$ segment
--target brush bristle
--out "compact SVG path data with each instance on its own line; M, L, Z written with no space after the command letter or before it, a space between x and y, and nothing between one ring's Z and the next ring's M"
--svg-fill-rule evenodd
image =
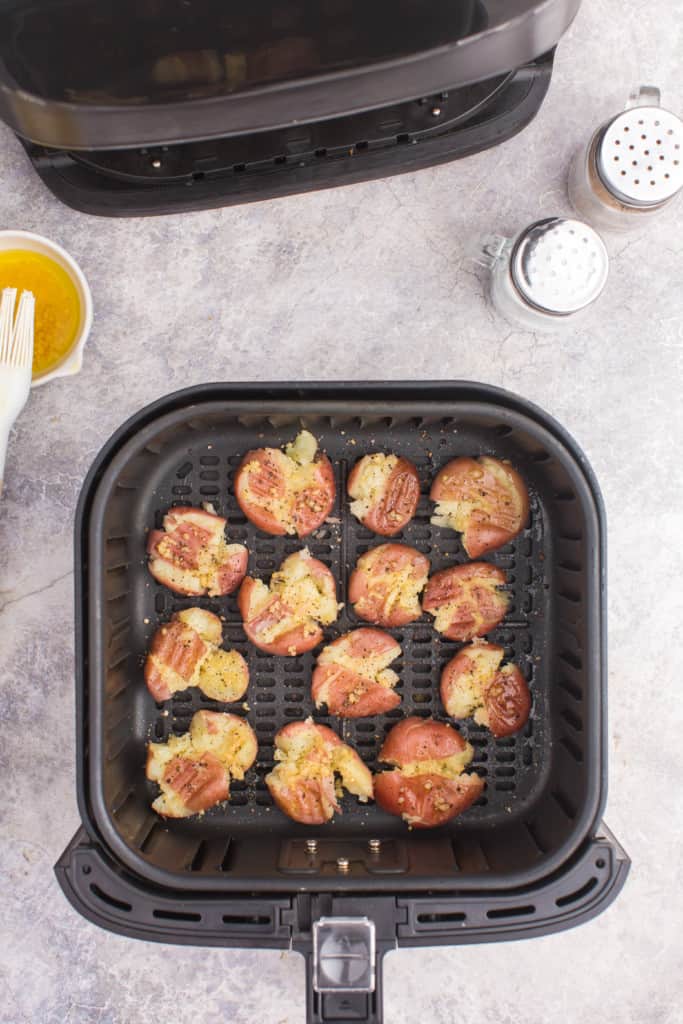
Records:
M21 368L30 368L33 360L35 303L34 295L28 291L22 292L15 318L16 289L7 288L3 290L0 306L0 364Z

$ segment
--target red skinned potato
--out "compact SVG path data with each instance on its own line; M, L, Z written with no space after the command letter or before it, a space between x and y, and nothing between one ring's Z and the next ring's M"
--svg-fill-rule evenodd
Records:
M423 609L434 617L434 628L449 640L466 641L484 635L500 623L506 614L509 606L509 596L498 588L506 584L505 572L485 562L473 562L438 571L429 579L423 598Z
M460 719L471 717L479 724L487 726L496 737L504 737L519 731L528 720L531 704L529 688L518 666L511 664L501 665L504 658L504 647L483 641L476 641L461 649L444 667L441 677L441 698L448 715Z
M374 453L362 457L355 465L348 479L347 490L352 500L350 510L367 528L382 536L391 536L401 531L413 518L419 501L420 487L418 475L414 465L406 458L392 454Z
M246 691L249 683L249 673L247 663L237 651L226 651L220 647L222 640L222 625L219 617L202 608L194 607L176 613L167 624L161 625L152 639L144 670L145 681L154 700L159 702L169 699L173 693L194 686L198 687L207 697L227 703L240 699Z
M274 801L283 812L295 821L309 825L322 825L331 819L335 812L340 812L338 801L344 788L364 802L373 797L372 775L355 751L341 740L333 730L323 725L318 725L310 718L304 721L291 722L275 735L275 766L265 780Z
M215 514L210 505L204 508L186 507L172 507L165 515L162 530L151 530L148 536L147 549L149 557L148 568L154 578L174 592L190 596L222 596L233 592L240 584L246 572L249 551L243 544L227 544L225 537L226 520Z
M319 452L316 439L310 432L303 430L284 450L268 447L249 451L244 457L235 477L235 492L237 500L246 517L264 532L275 535L294 534L303 537L319 527L329 515L334 503L336 490L332 466L326 454Z
M430 828L444 824L471 806L483 792L485 782L477 775L463 772L473 757L472 747L449 725L429 719L411 717L397 724L389 733L379 754L379 760L394 766L393 770L381 772L374 777L375 798L379 806L389 813L402 817L412 828Z
M188 733L171 737L166 743L148 743L146 771L147 778L158 783L162 793L152 802L152 808L164 818L182 818L203 812L221 801L228 799L231 779L241 780L256 758L258 746L254 732L244 718L232 714L202 710L194 713Z
M246 577L238 595L238 604L243 620L243 627L248 638L258 648L274 655L295 656L310 650L322 641L323 635L322 627L336 620L339 608L334 579L329 569L304 548L286 558L278 571L272 575L268 586L262 580Z
M390 663L401 655L401 646L389 634L381 630L363 627L343 635L324 648L318 657L312 680L312 696L317 708L326 703L330 713L339 717L358 718L385 713L399 705L401 698L393 688L399 680L398 674L389 668Z
M393 542L380 545L361 555L350 578L348 596L358 617L377 625L393 628L402 626L418 619L422 613L419 596L427 582L430 566L428 558L414 548L403 544Z
M468 557L475 558L506 544L521 532L528 520L529 508L528 492L522 477L507 463L484 455L476 459L464 457L453 460L440 470L433 482L430 493L430 499L438 504L431 522L436 525L451 528L462 534L462 542Z

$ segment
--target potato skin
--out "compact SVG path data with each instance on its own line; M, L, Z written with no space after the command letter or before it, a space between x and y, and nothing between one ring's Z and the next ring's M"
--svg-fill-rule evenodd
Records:
M368 796L372 795L372 776L357 753L340 739L334 730L309 720L289 723L274 736L276 749L285 752L314 733L320 742L307 752L303 772L285 774L281 769L289 764L286 757L277 762L275 769L266 777L266 783L273 799L282 812L297 822L308 825L323 825L340 810L335 793L333 757L335 752L343 751L348 761L363 780ZM314 774L305 775L306 768L316 770Z
M167 667L186 681L188 685L198 663L206 653L207 646L198 633L174 616L169 623L160 627L154 634L145 663L144 676L146 684L153 698L157 702L168 700L174 691L170 687L162 669ZM162 664L161 669L156 662L157 658Z
M454 459L441 469L433 481L429 498L436 502L449 502L460 501L472 506L462 532L462 542L468 557L475 559L487 552L505 545L521 532L527 522L529 513L529 498L527 488L520 474L508 463L486 456L476 459L465 457Z
M280 635L272 641L265 641L260 638L260 631L281 620L289 611L279 596L275 595L265 609L254 616L251 609L251 596L257 585L256 580L246 576L238 596L238 605L243 621L243 628L248 639L260 650L278 656L296 656L311 650L323 640L323 631L320 626L307 633L303 624Z
M403 530L415 515L420 495L420 483L416 468L406 457L398 456L395 464L384 484L383 490L360 521L369 529L382 536L392 536ZM358 490L366 465L373 456L364 456L355 465L348 478L347 489L349 496L354 500L358 495Z
M447 663L442 672L440 684L441 699L447 712L457 718L452 708L464 686L471 689L474 684L484 709L488 727L497 739L517 733L527 722L531 707L531 697L528 685L519 667L513 664L499 665L504 656L504 649L498 645L486 644L486 650L499 656L499 664L497 669L484 674L476 671L476 660L473 656L477 649L475 645L469 644Z
M439 827L469 808L480 796L484 788L484 781L476 774L463 774L454 779L447 779L435 773L429 773L407 777L398 769L375 775L375 798L378 805L388 813L403 817L411 827L423 829Z
M349 580L348 598L357 616L375 625L391 628L401 627L420 618L422 611L418 597L408 606L392 602L391 590L397 573L410 567L410 575L416 581L418 593L427 582L430 565L429 559L415 548L404 544L389 542L372 549L360 556Z
M203 811L228 798L231 777L241 779L255 760L257 753L257 738L245 719L227 713L202 710L194 714L188 732L181 736L173 736L164 743L147 743L146 777L159 785L161 792L151 807L162 817L183 818ZM234 745L239 736L239 745Z
M440 632L449 640L466 641L486 634L498 625L508 612L509 600L507 594L497 589L508 582L504 572L498 568L485 562L473 562L444 569L434 574L428 582L423 598L423 609L436 616L441 607L453 604L450 621Z
M173 693L195 685L212 699L228 702L240 699L249 687L249 672L247 663L237 651L226 651L220 647L222 640L222 623L218 616L204 609L197 607L176 612L169 621L158 628L152 639L144 666L145 682L154 700L158 702L168 700Z
M185 596L223 596L233 592L240 584L246 572L248 559L247 548L239 544L227 544L224 533L227 522L224 518L200 508L184 506L170 508L165 516L163 529L150 531L147 538L148 568L154 578L169 589ZM202 553L210 553L216 561L208 581L200 579L199 560Z
M168 765L164 773L164 783L180 797L190 813L195 814L206 810L229 798L229 777L219 759L210 753L204 753L200 761L184 757L176 757Z
M312 677L312 696L317 708L326 703L330 714L347 718L359 718L382 714L399 706L402 698L390 685L382 685L364 665L364 658L385 656L384 660L387 664L401 655L400 645L389 634L377 629L362 627L343 635L324 648L320 655ZM337 651L357 662L355 668L325 660L334 656Z
M278 593L271 593L268 603L258 611L254 599L259 587L259 581L251 577L245 577L238 595L238 605L243 621L243 628L249 640L259 649L277 656L294 656L307 652L319 644L323 638L323 630L319 623L314 624L310 621L292 628L270 640L263 640L262 633L294 612ZM317 559L306 556L306 567L311 577L323 588L333 595L336 589L333 575L328 567Z
M464 753L468 747L461 735L448 724L412 716L395 725L386 738L379 755L379 760L397 766L392 770L379 773L374 778L375 800L388 813L403 817L412 828L430 828L442 825L465 810L478 799L484 788L484 782L478 775L463 773L453 778L430 769L433 762ZM401 770L409 765L415 770L421 761L428 762L424 772L414 771L409 774Z
M463 752L466 748L466 742L457 730L446 724L432 719L423 719L416 716L412 716L403 720L393 727L387 736L380 751L379 760L388 763L400 766L423 760L440 760Z
M295 494L289 486L286 471L288 456L278 448L262 448L252 450L246 453L236 473L234 484L237 501L246 517L263 531L272 535L295 533L301 538L321 526L330 513L336 496L336 487L332 465L326 453L318 452L315 458L313 480L306 488ZM270 508L260 503L256 498L274 500ZM276 504L283 501L289 508L283 515ZM258 464L258 471L252 472L248 467Z

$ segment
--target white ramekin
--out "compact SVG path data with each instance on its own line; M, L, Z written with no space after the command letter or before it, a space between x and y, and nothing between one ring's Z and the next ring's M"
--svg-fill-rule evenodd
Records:
M83 350L92 325L93 315L92 296L84 274L76 262L63 248L46 238L34 233L17 230L0 230L0 250L18 249L40 253L50 258L68 274L78 294L80 309L80 319L74 344L61 361L50 370L32 379L32 388L41 385L53 379L78 373L82 366Z

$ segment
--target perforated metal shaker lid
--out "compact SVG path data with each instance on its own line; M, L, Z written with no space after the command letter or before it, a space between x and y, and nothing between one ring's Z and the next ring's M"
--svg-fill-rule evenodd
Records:
M683 122L678 116L658 106L635 106L622 112L608 124L597 143L596 154L597 171L606 188L623 204L636 207L652 207L671 199L683 186Z
M578 220L561 218L549 218L532 224L517 238L511 256L510 268L513 282L522 298L531 305L545 312L556 315L569 315L587 306L600 295L606 282L609 266L607 251L599 235L589 226Z

